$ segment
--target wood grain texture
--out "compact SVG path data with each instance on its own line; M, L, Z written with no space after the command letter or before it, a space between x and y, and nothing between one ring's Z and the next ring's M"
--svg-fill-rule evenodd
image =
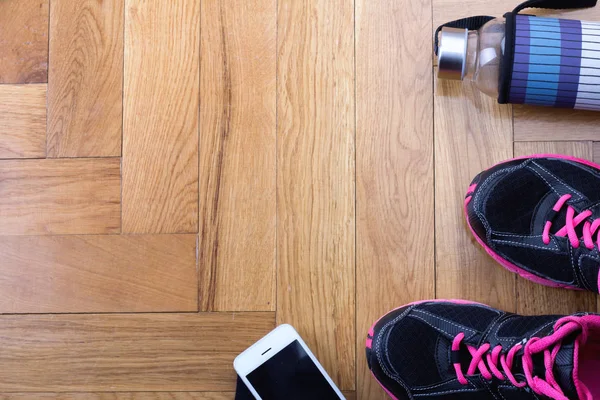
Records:
M97 234L118 233L120 229L120 160L116 158L97 158L97 159L23 160L0 160L0 235L35 234L39 235L52 234Z
M592 144L593 152L593 161L598 164L599 162L600 164L600 142L595 142Z
M124 118L123 145L123 231L129 233L194 233L198 231L198 158L199 50L200 0L179 0L155 2L147 0L126 0L125 27Z
M197 311L196 235L138 235L134 236L114 235L86 235L82 236L0 236L0 253L2 257L2 267L0 271L0 313L55 313L78 312L150 312L173 311Z
M0 85L0 159L21 158L43 158L46 154L46 84L31 84L27 85Z
M48 55L48 34L49 0L2 0L0 6L0 84L13 83L47 83Z
M600 140L600 132L598 129L600 122L600 112L564 109L559 109L547 107L539 107L519 105L514 105L514 137L515 141L579 141Z
M435 107L435 152L436 174L435 182L436 216L435 231L436 241L437 297L445 299L457 298L480 302L501 309L512 312L516 309L515 286L515 276L496 263L475 240L467 226L464 214L464 198L471 180L480 172L499 162L512 158L512 118L510 106L498 105L496 100L488 97L466 82L436 80Z
M518 313L531 315L556 314L571 314L579 311L596 312L597 308L596 302L598 295L590 292L580 292L547 287L526 280L519 277L517 281L517 293L518 297L517 308ZM593 159L592 142L528 142L526 143L515 143L514 149L515 157L527 156L533 154L563 154L591 160Z
M101 392L99 393L21 393L0 394L0 400L232 400L235 396L235 392L147 392L119 393ZM343 392L347 400L356 400L355 392Z
M355 275L354 120L353 63L354 35L353 1L344 0L312 0L301 2L294 0L280 0L278 4L278 167L277 287L277 321L295 326L341 390L352 390L355 385Z
M432 75L431 54L423 48L429 48L430 37L421 34L431 28L431 1L398 2L391 0L358 0L356 4L356 64L357 238L357 281L356 292L357 324L356 328L357 364L357 399L381 399L388 398L368 370L364 353L365 336L370 326L382 315L392 309L415 300L434 298L433 125Z
M276 37L277 5L275 0L227 0L202 3L201 73L200 202L200 301L202 310L227 311L275 311L276 161Z
M97 392L95 393L18 393L0 394L0 400L232 400L235 396L235 392L139 392L131 392L127 393L121 392Z
M274 327L274 313L194 313L188 314L107 314L0 316L0 336L3 340L0 355L0 392L86 392L109 391L117 392L186 391L234 391L236 379L232 364L235 357Z
M49 123L47 148L49 157L95 157L121 156L123 62L123 16L124 0L82 0L78 1L59 0L51 2L50 39L49 51L51 61L49 71L48 102Z

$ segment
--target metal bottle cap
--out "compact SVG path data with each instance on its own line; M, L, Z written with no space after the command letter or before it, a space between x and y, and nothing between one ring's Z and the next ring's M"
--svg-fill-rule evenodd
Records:
M464 78L466 65L468 34L468 30L464 29L444 27L441 31L440 36L440 43L438 55L438 78L442 79L461 80Z

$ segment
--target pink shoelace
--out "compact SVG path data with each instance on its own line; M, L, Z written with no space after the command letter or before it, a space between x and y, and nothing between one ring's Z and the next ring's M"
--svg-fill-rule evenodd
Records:
M467 376L475 375L478 371L486 380L491 380L495 377L500 380L508 380L515 386L520 388L528 386L536 393L557 400L568 400L555 378L553 373L553 369L556 357L561 347L562 341L565 337L579 330L582 331L579 340L583 342L587 340L587 328L581 325L577 318L567 317L557 322L555 326L555 334L542 338L532 338L525 343L518 343L505 354L501 346L496 346L490 353L491 345L487 343L478 348L468 345L466 347L472 357L466 376L464 374L460 363L453 364L459 382L464 385L468 384ZM518 382L512 371L514 361L517 354L523 348L522 365L526 381ZM545 374L544 378L533 376L533 355L543 353L544 359ZM452 345L452 351L459 351L465 337L464 333L460 333L454 339ZM587 399L592 399L591 394L585 393Z
M589 218L593 213L589 210L583 211L576 216L574 207L567 205L566 225L556 232L555 236L563 237L568 236L571 244L574 248L578 248L580 244L580 240L575 229L578 226L584 221L583 230L583 237L585 246L592 251L595 244L600 248L600 234L594 244L593 236L600 227L600 219L596 219L591 223L585 220ZM569 194L565 194L557 201L553 208L554 212L559 212L561 209L572 196ZM550 232L552 225L552 221L547 221L544 228L542 239L546 245L550 243Z

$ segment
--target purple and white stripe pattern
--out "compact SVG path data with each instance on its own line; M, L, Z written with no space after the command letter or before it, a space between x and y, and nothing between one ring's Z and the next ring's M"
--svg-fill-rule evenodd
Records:
M516 20L515 53L512 79L510 83L509 102L519 104L529 104L589 110L600 110L600 23L596 23L573 20L542 18L533 16L517 15Z

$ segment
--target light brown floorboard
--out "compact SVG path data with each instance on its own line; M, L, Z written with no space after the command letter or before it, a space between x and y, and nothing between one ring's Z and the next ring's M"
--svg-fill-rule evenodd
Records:
M0 271L0 313L49 313L94 312L197 311L196 235L139 235L135 236L109 235L85 235L81 236L0 236L0 253L2 257L2 267Z
M109 391L115 392L188 391L235 391L235 373L232 367L234 357L274 327L274 313L192 313L187 314L109 314L0 316L0 336L2 340L2 351L0 355L0 392L86 392Z
M47 149L49 157L88 157L121 156L123 61L123 18L124 0L105 0L100 2L96 0L58 1L51 1L50 20L50 40L49 51L51 62L49 70L48 101L48 116L49 120Z
M200 297L201 309L219 311L275 311L276 183L276 31L277 9L275 0L228 0L202 3L201 78L200 196Z
M0 160L0 200L0 235L31 234L97 234L118 233L120 229L120 160L116 158L97 158L91 159L21 160Z
M124 116L123 139L123 233L196 233L198 229L198 124L199 102L199 56L200 0L177 0L154 2L139 0L125 0Z
M97 400L230 400L235 398L235 392L141 392L136 393L41 393L28 394L26 393L4 394L0 394L0 400ZM354 392L344 392L345 400L355 400L356 397Z
M467 189L473 178L480 172L499 162L512 157L512 118L510 106L502 106L479 92L471 85L456 81L446 81L438 80L435 89L435 115L436 215L435 231L436 241L436 293L438 298L447 299L457 298L480 302L508 311L515 311L515 276L501 267L478 245L467 226L464 214L464 201Z
M598 127L600 123L600 113L591 111L574 110L566 109L559 109L547 107L514 106L514 117L515 141L579 141L600 140L600 131Z
M49 0L1 0L0 5L0 84L13 83L46 83L48 74L48 34Z
M301 2L294 0L279 0L278 5L278 152L277 167L278 171L277 284L277 322L293 324L342 390L353 390L355 383L355 296L354 123L354 62L353 55L354 3L347 0L312 0Z
M431 24L431 5L429 1L402 2L383 0L361 0L356 2L356 18L357 190L357 334L357 399L381 399L388 398L368 370L364 353L365 340L368 329L381 315L394 308L416 300L434 298L433 112L431 56L429 52L430 37L421 33L429 31Z
M22 393L0 394L0 400L231 400L235 398L235 392L153 392L123 393L99 392L97 393Z
M27 158L43 158L46 154L46 98L47 84L12 85L0 85L0 159Z

